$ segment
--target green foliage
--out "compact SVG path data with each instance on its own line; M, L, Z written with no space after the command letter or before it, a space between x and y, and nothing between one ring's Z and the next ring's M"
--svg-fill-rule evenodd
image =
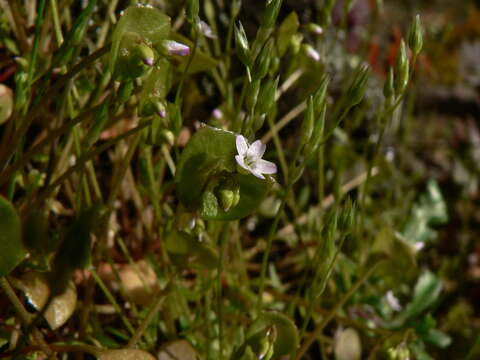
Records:
M8 200L1 196L0 197L0 253L2 254L0 257L0 276L4 276L10 273L24 258L26 254L22 243L21 226L20 221L14 207L12 205Z
M442 107L428 106L437 80L457 66L468 79L457 79L456 87L470 86L471 99L465 89L440 100L462 97L449 111L467 111L480 82L474 74L477 64L454 51L464 37L471 43L480 32L478 14L472 11L463 27L442 23L444 17L429 13L434 5L416 4L423 20L405 11L406 6L394 1L352 1L288 2L280 0L252 1L159 1L141 5L118 2L40 0L36 2L0 2L0 82L0 230L0 327L0 351L4 357L30 359L88 357L111 359L299 360L320 357L331 359L408 359L477 358L479 344L474 286L479 272L474 238L478 218L478 125L464 114L429 114ZM448 72L441 69L455 58ZM469 43L462 53L477 48Z

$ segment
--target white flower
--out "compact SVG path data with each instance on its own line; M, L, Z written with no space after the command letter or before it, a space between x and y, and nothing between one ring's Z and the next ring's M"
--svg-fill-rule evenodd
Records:
M165 42L164 40L164 45L166 48L169 55L174 56L188 56L190 52L190 48L186 45L172 40L166 40Z
M273 174L277 172L277 168L274 163L261 159L266 149L266 145L259 140L257 140L249 146L245 138L241 135L236 135L236 146L238 153L235 158L239 166L253 174L255 176L261 179L266 179L262 174Z

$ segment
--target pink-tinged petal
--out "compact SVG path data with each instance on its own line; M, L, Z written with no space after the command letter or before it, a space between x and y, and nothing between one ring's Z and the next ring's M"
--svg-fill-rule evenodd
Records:
M251 170L251 173L255 176L261 179L265 179L265 178L262 174L262 173L257 170L259 169L254 169L256 170Z
M248 149L247 154L247 156L254 158L260 159L263 155L264 154L266 149L266 145L261 142L260 140L256 140Z
M245 138L241 135L237 135L236 138L236 147L239 155L243 156L242 157L247 153L248 149L248 145ZM243 162L243 159L242 160Z
M273 174L277 172L277 167L275 163L261 159L260 159L256 161L256 166L255 170L260 172L264 174Z
M243 156L239 155L237 155L236 154L235 159L237 163L237 164L246 170L250 172L252 171L250 167L249 167L245 164Z

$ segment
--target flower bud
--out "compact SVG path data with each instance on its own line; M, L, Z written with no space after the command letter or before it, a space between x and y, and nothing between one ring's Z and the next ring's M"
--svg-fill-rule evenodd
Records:
M327 105L326 101L324 101L320 108L318 117L315 123L311 140L308 144L305 150L306 157L310 157L318 148L320 144L323 140L325 124Z
M257 114L264 114L268 112L271 107L275 102L275 97L279 80L278 76L275 80L271 79L267 80L262 86L260 92L259 98L257 102L256 108L255 110Z
M401 95L407 87L409 79L409 62L408 58L406 45L403 39L400 44L399 50L397 56L395 74L395 90L397 95Z
M391 101L395 96L394 81L394 73L392 68L390 68L384 85L383 92L384 96L387 101Z
M290 42L290 46L292 54L296 55L300 51L303 40L303 35L300 33L295 33L291 38Z
M242 3L241 0L232 0L231 3L231 14L232 18L236 18L238 15L240 11Z
M323 28L319 25L314 23L310 23L306 25L306 29L311 33L315 35L319 36L323 34Z
M314 122L315 118L314 109L313 97L311 96L310 96L307 101L307 109L305 113L304 119L302 123L301 132L301 145L305 145L311 140L313 132L314 126Z
M327 96L327 92L329 83L329 79L328 75L324 74L322 78L319 87L313 96L313 100L315 111L315 117L319 117L318 116L323 108L323 104L326 102Z
M151 67L155 61L155 55L153 50L140 39L138 35L134 34L125 34L122 40L121 50L119 51L117 60L115 64L114 77L118 80L122 80L124 81L133 79L144 75Z
M238 183L231 178L225 178L216 189L216 194L217 199L219 199L222 209L226 212L237 205L240 199L240 187Z
M310 44L304 44L304 47L307 57L316 62L319 62L320 60L320 55L317 50L313 48Z
M208 38L213 39L217 38L217 36L208 24L204 21L200 20L197 24L197 30L204 36Z
M270 0L267 4L264 12L263 17L261 24L261 26L265 28L269 28L273 27L275 23L279 13L281 5L282 5L282 0Z
M164 49L165 49L166 54L170 55L171 56L187 56L190 54L190 50L189 46L186 45L172 40L164 40L162 44Z
M348 106L352 107L360 103L364 96L368 80L369 71L369 67L366 65L362 65L357 68L354 75L353 79L347 91L347 96Z
M258 99L258 97L260 86L260 80L253 80L249 85L246 98L246 107L249 112L253 110L254 109Z
M274 43L273 39L269 39L264 46L261 51L257 58L253 67L252 77L255 81L255 79L262 79L266 76L268 72L273 49Z
M169 130L165 128L163 128L159 130L158 135L160 139L161 140L165 141L168 145L172 146L173 145L175 141L175 137L172 131Z
M247 37L241 22L238 22L238 26L235 26L234 30L235 44L236 53L240 60L245 66L250 67L251 65L251 56Z
M408 40L409 46L415 56L419 54L422 49L423 45L423 33L424 33L419 14L418 16L417 14L414 22L411 26L409 30Z
M335 3L335 0L324 0L324 5L320 12L320 25L324 27L325 29L330 23L330 17L332 10L333 7Z

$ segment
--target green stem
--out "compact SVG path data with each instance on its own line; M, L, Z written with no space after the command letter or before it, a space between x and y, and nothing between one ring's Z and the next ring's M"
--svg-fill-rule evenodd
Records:
M130 333L132 334L136 333L131 323L114 297L103 281L98 275L94 269L92 268L90 272L95 281L109 301L112 304L119 315L122 321Z
M356 282L347 292L334 307L334 308L330 310L328 314L324 317L322 321L311 334L303 344L297 353L295 357L296 360L301 360L307 351L319 336L320 337L326 325L335 317L337 312L346 304L353 295L370 277L377 269L379 265L384 261L380 260L373 264Z
M146 316L143 321L137 329L128 343L127 346L129 348L135 347L138 342L147 328L150 324L155 316L161 308L162 305L165 299L165 294L168 290L170 286L168 282L165 292L162 294L156 294L153 303L150 308Z

